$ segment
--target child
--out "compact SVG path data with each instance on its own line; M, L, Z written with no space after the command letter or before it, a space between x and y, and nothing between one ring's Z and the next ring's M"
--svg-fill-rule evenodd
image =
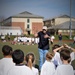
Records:
M29 53L27 54L25 59L26 59L27 66L30 67L31 71L32 69L33 75L39 75L38 69L34 67L33 66L35 61L35 57L33 53Z
M55 66L54 66L53 62L51 62L52 57L53 59L53 53L52 55L49 51L46 55L46 60L44 64L42 66L41 70L41 74L39 75L54 75L55 70Z
M17 49L17 50L14 51L12 55L13 61L16 65L12 68L9 70L8 75L33 75L31 69L23 64L24 58L24 54L22 50Z
M55 38L54 36L51 36L50 40L52 45L53 45L53 42Z
M12 60L12 50L13 52L12 47L8 46L9 45L4 45L2 48L2 52L4 57L0 60L0 75L7 75L7 73L9 70L10 69L14 66L15 66L15 65Z
M62 49L60 53L60 57L62 61L63 64L57 67L57 68L54 75L74 75L73 68L70 64L69 64L71 59L70 56L70 51L66 49L68 48L63 48L65 49Z
M60 52L59 51L64 47L62 46L57 45L59 44L55 44L52 48L52 50L54 54L54 56L51 61L55 64L55 68L56 67L62 64L62 62L60 58Z
M71 63L75 58L75 49L71 47L66 44L64 44L65 47L73 51L70 53L71 59Z

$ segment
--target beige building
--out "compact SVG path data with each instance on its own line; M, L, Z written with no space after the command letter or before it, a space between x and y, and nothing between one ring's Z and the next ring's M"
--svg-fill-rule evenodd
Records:
M16 15L10 17L6 19L3 23L4 26L16 27L20 27L22 30L24 34L34 34L36 32L40 31L42 29L43 23L43 17L33 14L29 12L25 11L25 12L20 13Z
M61 16L50 19L44 20L44 25L46 25L51 33L53 34L57 33L56 34L60 33L65 34L69 34L71 32L69 30L70 26L70 17L66 15ZM72 19L71 24L72 34L75 34L75 18L72 18L71 21Z

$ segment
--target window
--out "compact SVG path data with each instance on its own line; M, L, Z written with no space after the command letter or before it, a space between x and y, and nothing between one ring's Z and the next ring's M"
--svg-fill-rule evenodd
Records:
M27 23L31 22L30 21L30 19L27 19Z
M27 28L30 28L30 25L28 23Z

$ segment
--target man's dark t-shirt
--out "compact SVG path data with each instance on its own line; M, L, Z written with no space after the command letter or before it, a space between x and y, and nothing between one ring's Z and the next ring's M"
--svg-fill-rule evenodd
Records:
M49 48L49 38L44 38L45 35L48 34L46 35L50 36L50 33L49 32L43 33L43 31L39 31L41 32L38 32L39 41L38 46L38 48L45 50L48 50Z

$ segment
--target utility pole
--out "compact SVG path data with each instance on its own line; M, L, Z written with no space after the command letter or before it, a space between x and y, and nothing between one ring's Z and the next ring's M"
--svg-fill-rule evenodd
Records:
M72 35L71 28L72 24L71 19L71 10L72 0L70 0L70 27L69 25L70 31L70 39L72 39Z

